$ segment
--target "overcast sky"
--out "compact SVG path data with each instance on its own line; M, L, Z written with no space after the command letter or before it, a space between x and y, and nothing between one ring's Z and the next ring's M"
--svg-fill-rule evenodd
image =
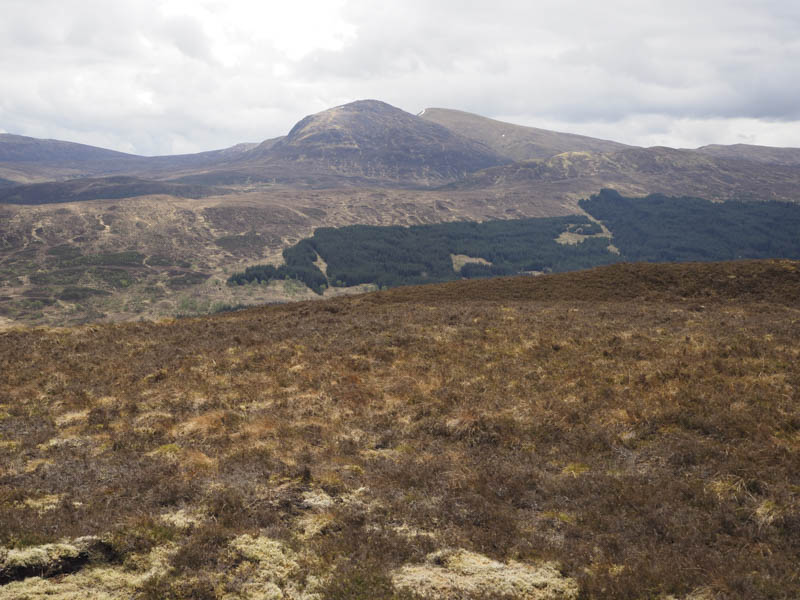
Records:
M413 113L432 106L455 108L516 123L608 138L632 144L692 147L710 143L749 143L800 147L800 2L796 0L401 0L49 0L0 0L0 131L75 141L142 154L165 154L206 150L283 135L303 116L357 99L378 98Z

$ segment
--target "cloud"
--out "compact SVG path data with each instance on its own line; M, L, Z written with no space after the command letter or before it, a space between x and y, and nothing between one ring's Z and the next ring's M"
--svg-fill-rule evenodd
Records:
M16 133L73 140L147 154L197 151L282 135L302 116L358 98L380 98L414 113L428 106L451 107L521 123L613 138L636 144L662 143L676 146L745 140L753 143L798 145L800 79L794 76L800 60L800 6L792 0L631 1L540 0L440 1L301 0L292 3L245 0L5 0L0 29L0 77L5 84L0 100L0 127Z

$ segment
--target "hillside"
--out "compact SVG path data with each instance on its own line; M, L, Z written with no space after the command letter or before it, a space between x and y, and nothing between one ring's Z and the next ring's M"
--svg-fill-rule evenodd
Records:
M775 202L713 202L699 198L656 195L635 199L607 189L579 202L580 215L552 216L552 206L538 205L530 198L488 202L479 193L357 188L334 191L310 190L300 198L293 188L273 188L269 195L222 190L228 194L208 197L209 189L199 185L123 181L117 186L80 187L85 180L43 185L61 186L64 204L32 206L10 205L0 209L0 329L19 324L58 325L157 318L211 312L237 306L337 296L382 287L522 273L575 270L622 261L701 261L767 258L800 259L800 204ZM80 194L111 195L129 185L156 185L173 196L68 202Z
M698 152L709 156L750 161L755 162L786 165L800 165L800 148L783 148L741 144L733 145L708 145L697 149Z
M510 162L485 145L454 133L445 127L426 121L390 105L376 100L361 100L305 117L293 127L287 136L274 144L259 146L242 158L241 163L251 171L263 171L282 181L333 182L335 178L358 181L366 180L404 187L427 186L449 182L480 169Z
M427 108L418 115L426 120L443 126L465 137L481 142L499 154L517 161L544 159L567 152L582 152L605 153L621 150L629 146L617 142L593 138L585 136L511 124L462 111L442 108Z
M571 197L575 198L586 197L604 188L615 189L626 195L644 195L656 193L674 196L692 196L715 200L776 200L794 202L798 201L797 189L800 182L800 169L793 165L767 163L711 156L693 150L679 150L663 147L633 148L606 154L596 154L581 152L568 152L545 160L525 161L483 170L451 185L452 189L491 190L496 189L506 194L526 190L530 193L555 198Z
M197 198L225 193L224 189L192 184L145 180L140 178L124 176L114 176L101 178L83 178L57 182L50 182L8 187L0 190L0 203L32 205L76 202L100 199L120 199L161 194L181 198Z
M388 226L509 218L546 217L576 212L575 204L565 206L524 196L491 200L482 192L451 192L372 188L366 187L299 191L293 187L273 185L264 188L253 185L222 196L191 198L159 195L113 200L98 200L36 205L0 205L0 330L16 323L60 325L102 320L133 320L209 312L225 306L306 299L315 295L312 291L285 281L263 286L228 287L223 283L233 273L253 264L280 264L283 250L313 234L314 228L360 224ZM84 298L58 299L67 286L107 291L108 295L88 293ZM117 256L132 251L142 257L137 264L116 265ZM93 261L90 270L70 263L75 260ZM326 296L353 289L328 289Z
M316 229L313 235L282 251L285 265L253 265L227 279L230 286L294 279L301 281L320 295L327 289L369 283L382 288L480 277L578 270L618 262L675 262L781 258L800 259L800 204L773 202L716 202L695 198L681 198L653 195L642 198L627 198L612 190L604 190L578 203L587 215L529 219L509 219L481 222L460 222L402 227L354 226Z
M800 596L797 568L800 534L797 395L800 384L800 262L764 261L669 265L615 265L586 272L411 287L336 300L269 307L198 319L60 329L18 329L0 334L0 595L4 598L252 598L256 597L408 599L747 598L786 598Z
M46 140L10 134L0 134L0 163L9 162L35 162L57 164L96 161L125 158L134 158L133 155L76 143L54 140Z
M58 181L80 177L94 177L108 175L126 175L144 178L174 178L184 170L200 170L223 165L252 149L259 144L244 143L228 148L192 154L148 157L129 154L92 146L56 140L47 140L9 134L0 134L0 174L12 185ZM267 140L262 144L268 144L275 140Z

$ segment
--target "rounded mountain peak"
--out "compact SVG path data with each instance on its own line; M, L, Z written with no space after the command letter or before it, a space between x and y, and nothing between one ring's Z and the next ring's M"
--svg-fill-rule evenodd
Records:
M427 121L384 102L376 100L360 100L323 111L306 117L296 124L285 138L275 145L271 152L276 160L298 162L311 169L321 169L328 173L349 177L413 182L427 184L453 180L470 172L509 161L481 143L461 136L440 125Z

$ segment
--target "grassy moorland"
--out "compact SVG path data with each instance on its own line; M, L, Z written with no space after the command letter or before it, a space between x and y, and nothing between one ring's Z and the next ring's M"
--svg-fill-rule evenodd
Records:
M795 598L800 593L800 263L791 260L669 265L618 265L569 274L458 282L158 323L108 324L69 329L12 329L0 337L0 598Z
M311 298L316 295L309 289L286 288L283 282L267 286L230 287L223 284L231 274L253 264L280 264L282 250L309 236L319 227L340 227L354 224L395 225L563 215L579 211L575 200L569 206L532 201L527 194L501 201L489 199L485 194L372 189L298 190L266 185L232 195L191 200L159 196L35 206L0 205L0 330L13 325L75 325L101 321L126 321L211 312L215 306L253 304ZM143 255L140 261L118 264L119 255L132 252ZM328 289L325 297L348 290Z

